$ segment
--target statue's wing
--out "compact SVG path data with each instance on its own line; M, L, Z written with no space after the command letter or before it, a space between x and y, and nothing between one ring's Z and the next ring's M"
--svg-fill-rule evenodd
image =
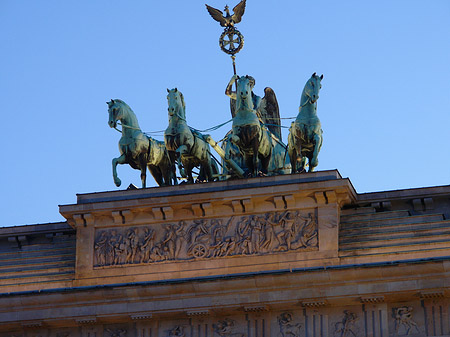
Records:
M260 109L261 116L268 129L281 141L282 141L281 127L281 123L279 111L279 107L275 93L270 87L266 87L264 90L265 95L261 102Z
M242 0L241 2L236 5L233 9L233 12L232 19L234 22L235 23L239 23L245 11L246 1L247 0Z
M206 4L205 3L207 10L213 19L219 22L222 27L225 27L225 24L226 22L223 16L223 12Z

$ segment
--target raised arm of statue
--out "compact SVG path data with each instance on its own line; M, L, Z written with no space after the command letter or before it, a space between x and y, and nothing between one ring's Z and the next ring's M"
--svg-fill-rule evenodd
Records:
M232 91L232 86L239 77L238 75L233 75L233 76L230 80L226 88L225 93L226 95L235 100L236 100L236 92Z

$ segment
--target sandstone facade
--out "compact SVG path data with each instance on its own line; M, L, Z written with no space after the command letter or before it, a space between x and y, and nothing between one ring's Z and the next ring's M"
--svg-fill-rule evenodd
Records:
M59 223L0 228L0 336L83 336L202 337L225 336L267 337L272 336L354 337L423 336L449 336L450 254L450 186L358 194L348 179L343 179L336 170L321 172L179 186L77 195L77 204L60 206L60 211L67 221Z

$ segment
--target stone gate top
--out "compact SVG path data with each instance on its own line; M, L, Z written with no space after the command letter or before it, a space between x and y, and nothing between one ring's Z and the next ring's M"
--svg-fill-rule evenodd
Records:
M343 179L337 171L322 171L304 175L289 175L210 183L147 189L107 192L78 195L77 204L60 206L60 212L77 231L77 252L84 252L76 256L76 285L85 285L160 280L265 271L338 264L338 226L341 206L356 201L356 193L348 179Z

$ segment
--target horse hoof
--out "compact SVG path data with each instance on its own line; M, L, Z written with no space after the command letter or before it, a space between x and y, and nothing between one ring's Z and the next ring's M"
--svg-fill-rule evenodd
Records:
M121 185L121 181L122 180L118 179L114 181L116 186L119 187Z

